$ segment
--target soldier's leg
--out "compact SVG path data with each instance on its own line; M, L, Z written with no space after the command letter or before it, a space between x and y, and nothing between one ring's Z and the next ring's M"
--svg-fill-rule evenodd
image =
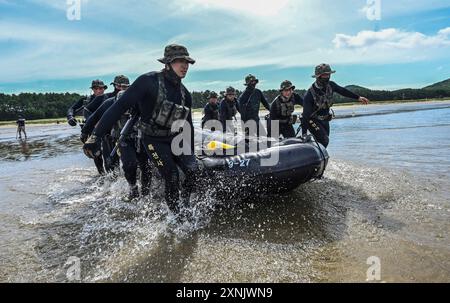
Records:
M95 165L99 173L99 174L103 175L105 172L103 165L103 159L101 155L99 157L95 157L94 160Z
M144 138L142 140L144 149L153 165L158 169L165 182L165 200L170 210L175 213L179 213L179 175L178 168L173 157L170 143L158 141L160 140Z
M141 195L143 196L147 196L150 194L150 190L152 177L152 167L146 154L142 149L140 152L137 152L137 158L141 173L140 177L141 183Z
M104 161L105 164L105 168L107 172L111 172L117 167L119 163L117 155L113 155L113 157L109 157L113 149L114 144L113 140L111 136L107 135L102 140L102 154Z
M179 166L185 175L185 179L181 185L182 189L181 193L182 195L184 206L187 206L192 192L194 191L194 188L200 188L201 186L200 172L198 164L195 155L183 155L176 157L176 162Z
M329 137L325 126L317 120L313 119L309 121L309 130L316 140L320 143L326 148L328 146L329 142Z
M138 197L139 193L137 187L137 160L135 148L133 140L125 140L121 142L119 147L120 151L120 157L122 164L122 168L124 172L127 181L130 187L130 193L129 198L133 199Z

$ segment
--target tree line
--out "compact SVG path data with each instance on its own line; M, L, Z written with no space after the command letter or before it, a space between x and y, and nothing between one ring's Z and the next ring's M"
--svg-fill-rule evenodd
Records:
M82 96L75 93L22 93L17 95L13 94L12 95L0 93L0 121L8 121L15 120L20 114L28 120L57 118L66 116L68 108ZM394 91L380 90L372 90L357 86L348 86L347 88L356 93L366 97L373 101L408 100L439 98L450 97L450 87L439 86L420 89L403 89ZM203 92L192 92L193 104L193 108L203 108L207 102L207 98L210 92L207 90ZM263 92L270 103L279 94L278 90L272 89ZM336 103L354 102L354 100L349 99L336 95L335 99ZM296 92L303 96L307 90L296 90ZM220 92L223 96L224 92Z

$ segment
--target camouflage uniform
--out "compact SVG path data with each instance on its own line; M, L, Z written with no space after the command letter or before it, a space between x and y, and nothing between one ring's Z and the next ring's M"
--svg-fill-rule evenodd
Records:
M261 91L254 86L260 81L253 75L249 74L245 79L245 86L247 86L246 90L242 93L238 99L238 106L241 114L241 118L244 123L252 120L256 122L257 128L257 134L251 134L246 131L247 135L264 135L259 131L263 129L261 128L259 114L260 106L261 102L267 110L270 110L270 105Z
M220 122L222 123L223 131L228 132L234 134L236 130L235 129L232 123L232 119L236 119L236 115L238 111L238 104L236 96L231 100L228 99L227 96L232 95L236 95L236 90L232 87L227 87L225 94L225 98L221 102L219 108Z
M329 122L332 120L333 116L330 110L333 104L333 96L335 92L343 96L354 99L359 99L359 96L343 87L338 85L332 81L324 81L319 77L324 74L332 74L336 72L327 64L320 64L315 69L315 75L311 76L316 79L316 81L307 92L304 98L304 107L303 116L306 122L308 129L318 142L327 147L329 143L330 127Z
M205 105L204 110L204 115L202 119L202 127L203 129L206 122L213 120L219 121L219 107L217 103L215 104L209 102ZM218 98L218 94L216 92L212 91L208 96L208 101L212 98ZM215 131L215 128L210 130Z
M286 99L281 94L275 98L271 105L270 116L269 122L276 120L279 121L279 126L280 134L285 138L290 138L295 137L295 131L293 126L296 122L297 124L298 116L293 114L295 109L295 105L303 105L303 100L301 96L295 93L293 93L290 99ZM281 83L280 88L280 92L288 89L296 90L291 81L286 80ZM269 123L268 129L271 128Z

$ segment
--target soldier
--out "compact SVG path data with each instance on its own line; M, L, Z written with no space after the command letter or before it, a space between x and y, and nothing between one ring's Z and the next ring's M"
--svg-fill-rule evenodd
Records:
M93 94L87 97L83 97L81 98L69 108L67 114L67 118L68 124L74 127L77 125L77 121L74 117L79 114L80 114L83 109L83 115L85 119L89 118L91 111L85 111L85 107L94 100L97 96L102 96L107 88L103 81L97 79L92 81L91 89L93 92Z
M84 146L85 151L92 155L98 154L101 137L105 136L114 124L128 110L134 107L139 110L140 118L138 129L141 137L142 147L152 162L158 169L165 182L165 199L171 211L175 213L180 213L180 206L184 206L188 203L191 192L197 179L198 168L194 152L194 130L191 111L192 101L191 95L182 83L182 79L186 77L190 65L195 63L184 46L173 44L165 48L164 57L158 60L166 66L159 72L150 72L139 77L116 103L114 103L102 118ZM172 127L175 121L186 121L185 128L190 129L191 145L186 147L190 152L175 153L171 147L173 139L177 136L178 132L173 132ZM180 189L179 168L183 171L186 177L182 185L181 200L179 189Z
M318 142L327 147L329 143L330 127L329 123L332 119L334 115L330 112L333 104L333 96L335 92L343 96L357 100L364 104L368 104L369 100L354 93L338 85L334 82L330 80L331 74L335 73L328 64L321 64L315 67L315 75L311 76L316 79L315 83L308 90L304 98L304 103L303 118L305 119L308 129Z
M246 134L251 136L255 135L258 136L263 134L259 132L261 131L259 114L260 106L261 102L267 110L270 110L270 106L266 99L260 90L255 87L260 82L255 76L250 74L245 79L245 83L246 89L240 96L238 100L238 105L241 116L242 121L245 123L249 121L256 121L256 129L252 130L246 129Z
M138 138L137 130L134 128L128 133L118 142L122 130L132 115L136 114L137 110L134 108L122 115L120 119L116 122L111 131L112 142L118 144L120 157L125 177L130 187L129 191L128 200L131 200L139 196L139 192L137 184L137 174L138 162L141 172L141 194L146 197L149 193L151 178L151 172L147 157L143 151L139 146L140 142ZM82 134L81 141L85 142L84 138L87 138L101 118L113 104L118 101L126 90L122 90L114 97L107 99L86 122L82 130ZM105 161L110 166L107 170L113 169L116 162L116 157L109 159L112 149L105 150L104 145L102 144Z
M98 97L103 96L105 91L107 88L103 81L97 79L92 81L91 87L93 94L87 97L84 97L80 99L74 104L70 107L67 114L67 118L68 124L74 127L77 125L77 121L74 117L82 112L85 119L87 120L92 113L92 109L88 111L86 108L92 101ZM104 174L103 160L101 155L93 157L94 162L97 169L100 174Z
M202 119L202 127L203 129L206 122L213 120L219 121L219 118L218 94L216 92L212 91L213 92L210 92L207 98L209 100L204 109L204 116ZM210 130L215 131L214 127Z
M235 134L236 131L232 123L232 119L236 120L236 115L238 111L238 105L236 95L236 90L232 87L228 87L225 93L225 97L220 104L219 109L220 107L219 114L220 122L222 123L223 131Z
M17 129L17 133L19 137L19 139L22 139L22 132L24 133L25 139L26 141L27 137L27 134L25 128L26 120L22 117L24 116L19 115L19 117L16 123L18 127ZM17 140L17 136L16 134L16 138Z
M298 116L293 114L295 109L295 105L303 105L303 101L302 97L298 93L294 93L295 87L290 80L286 80L281 83L280 88L280 94L274 100L271 105L270 114L270 121L278 120L280 133L285 138L291 138L296 136L296 134L293 125L298 121ZM270 125L268 128L270 129Z

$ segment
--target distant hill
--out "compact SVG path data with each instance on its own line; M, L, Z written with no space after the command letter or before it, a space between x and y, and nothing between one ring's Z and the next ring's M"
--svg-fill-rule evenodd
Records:
M442 81L429 86L424 87L423 89L437 89L450 90L450 79L449 79Z
M359 95L365 96L371 100L375 101L406 100L417 100L424 99L441 98L445 98L450 97L450 78L441 82L436 83L432 85L419 89L413 89L409 88L390 91L388 90L375 90L355 85L351 85L345 87L350 90ZM353 100L339 96L336 96L335 100L337 104L338 103L355 102Z

